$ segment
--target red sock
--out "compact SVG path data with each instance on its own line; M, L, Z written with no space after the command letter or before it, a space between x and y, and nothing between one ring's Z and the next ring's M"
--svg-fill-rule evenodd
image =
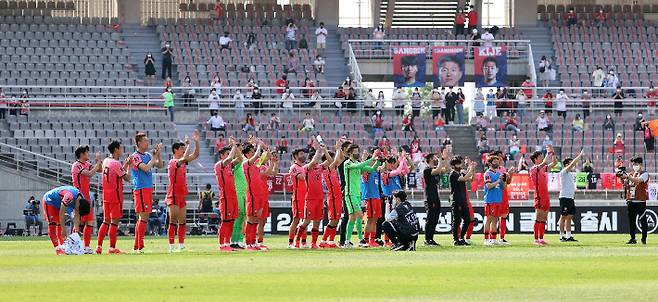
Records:
M544 222L540 222L539 225L539 239L543 239L544 238L545 228L546 223Z
M489 232L485 230L484 233L484 239L487 240L489 239Z
M506 230L506 225L507 219L505 218L500 218L500 226L499 228L501 240L505 238Z
M465 236L466 239L470 239L473 232L474 222L475 221L471 221L469 225L468 224L468 228Z
M365 242L369 242L370 238L370 232L366 232L368 231L364 232L364 240Z
M62 245L64 243L65 239L66 238L62 237L62 226L60 225L56 225L56 233L58 240L59 245Z
M184 223L182 224L178 224L177 235L178 233L178 240L179 244L184 244L186 233L186 224Z
M497 234L498 233L494 232L490 234L491 239L490 237L490 239L496 240L497 238Z
M305 228L301 225L300 225L297 230L297 232L295 241L298 242L304 237L304 242L305 240L306 228Z
M256 236L257 228L257 224L253 224L249 223L247 225L247 232L246 236L247 244L251 244L252 245L256 243Z
M539 239L539 222L537 221L535 221L533 231L534 235L534 239L537 240Z
M292 244L294 241L296 234L296 232L297 228L290 228L289 233L289 244Z
M89 247L93 230L93 226L89 225L85 225L83 231L83 237L84 245L85 247Z
M135 236L133 250L139 250L140 244L140 240L141 232L140 232L142 221L139 219L138 219L135 225Z
M140 232L140 244L139 248L140 250L144 248L144 243L147 227L147 221L143 221L141 225Z
M116 248L116 244L118 235L118 225L113 223L111 223L109 227L109 234L110 244L110 248Z
M319 235L319 230L317 229L312 229L312 242L313 244L317 244L317 240Z
M56 233L57 233L55 224L49 224L48 227L48 234L51 241L53 245L53 247L57 247L59 244L59 239Z
M168 227L168 233L167 231L168 236L169 244L172 245L174 244L174 240L176 232L176 228L177 228L176 224L170 223Z
M374 244L376 241L376 232L370 232L370 238L368 242L370 243L368 244Z
M337 234L337 229L336 227L332 227L331 229L330 227L330 231L329 240L333 242L335 238L336 232Z
M305 227L302 232L301 237L302 244L305 244L307 240L307 230Z
M104 239L107 234L109 228L109 224L104 222L99 229L98 234L97 244L98 246L102 246Z
M328 237L329 239L330 234L330 230L331 226L330 225L326 225L328 226L325 226L323 233L322 241L327 241Z

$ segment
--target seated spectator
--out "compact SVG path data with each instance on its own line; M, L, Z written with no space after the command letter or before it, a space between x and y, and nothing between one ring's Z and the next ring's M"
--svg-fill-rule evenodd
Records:
M477 146L478 150L481 155L487 153L488 153L492 150L491 149L489 145L489 142L485 134L486 133L482 133L480 138L478 141Z
M442 131L444 130L445 122L442 116L438 116L435 121L435 123L434 121L435 131Z
M615 173L624 172L627 170L625 165L624 160L622 155L618 155L615 161L614 165L615 169Z
M583 166L581 170L583 172L589 173L593 173L593 166L590 159L586 159L583 164Z
M625 151L625 145L623 141L622 134L620 133L618 133L613 144L613 153L616 155L624 155Z
M344 107L344 103L343 101L347 96L346 92L343 90L343 86L339 86L337 90L334 95L335 102L334 104L335 108L339 109ZM337 116L340 112L341 111L337 111Z
M301 38L299 42L298 47L300 49L308 49L308 42L305 36L305 34L302 34Z
M243 116L245 107L244 96L242 95L240 90L236 90L236 92L233 97L235 109L236 117L240 118Z
M591 109L591 94L587 91L589 90L584 90L582 95L581 97L583 112L583 119L585 119L590 115Z
M220 131L226 131L225 127L226 127L225 123L222 117L220 116L219 111L215 111L213 117L212 115L206 123L210 126L210 130L215 132Z
M615 124L610 115L608 114L605 119L603 125L603 130L611 130L614 134L615 128Z
M549 91L547 91L542 98L544 102L545 110L544 108L545 112L549 115L552 115L553 104L554 98L553 94Z
M547 134L542 142L542 151L545 152L549 146L554 146L554 142L553 142L548 134Z
M311 116L310 113L307 112L303 121L302 122L302 126L300 129L301 132L306 132L313 131L314 129L314 124L315 124L314 120Z
M544 110L541 110L538 117L536 119L537 127L538 131L544 131L549 132L552 130L552 126L549 119L546 115Z
M488 122L487 121L483 116L476 116L471 123L472 124L475 126L477 131L486 131L487 129Z
M283 154L288 153L288 148L289 144L287 139L285 135L284 135L278 140L277 145L277 151L280 155Z
M215 150L215 154L218 154L220 150L226 147L227 143L225 140L224 134L223 133L219 133L217 138L215 140L214 144Z
M232 41L232 40L229 36L229 32L227 31L225 31L223 37L222 35L219 39L220 50L223 49L229 49L230 45L230 44Z
M373 133L375 134L379 132L384 132L384 121L381 110L377 110L373 116L372 115L371 119L373 123Z
M159 199L154 199L152 206L152 211L149 217L148 223L149 229L149 235L153 235L158 236L163 235L165 229L163 226L165 225L167 218L167 211L165 207L159 204Z
M606 14L603 9L599 9L599 11L595 13L594 17L595 23L596 26L599 27L604 26L607 18Z
M577 15L574 11L572 7L566 15L565 18L567 21L567 25L570 27L577 24Z
M38 236L42 236L43 223L41 217L40 202L36 200L34 196L31 196L25 204L24 210L25 226L28 237L30 234L31 226L35 226L38 227Z
M613 94L612 99L614 99L614 110L615 114L617 117L621 117L623 113L624 101L622 100L626 98L625 97L624 93L621 88L621 86L618 86Z
M285 73L292 73L297 74L298 72L299 65L299 61L296 56L294 52L290 52L288 58L287 57L286 68Z
M256 49L256 34L255 36L254 32L250 32L245 43L245 47L248 48L249 51L252 51Z
M652 116L655 114L655 110L658 98L658 90L657 92L652 84L644 97L648 100L647 105L648 106L650 115Z
M509 153L512 159L515 158L516 155L520 153L520 141L517 136L515 133L509 141L509 143L508 147Z
M635 120L633 129L635 130L633 131L643 131L643 123L647 121L644 118L642 113L640 112L639 112Z
M276 89L276 93L279 94L283 94L285 91L285 87L286 89L289 85L289 83L287 79L287 75L286 74L282 74L280 79L276 80L275 82L275 86L279 88Z
M210 89L210 95L208 96L208 100L209 108L211 112L211 115L215 115L218 112L219 108L219 104L220 98L215 88Z
M314 61L314 69L316 73L324 74L325 64L325 60L319 55L317 55Z
M321 109L322 97L320 94L319 90L315 89L317 90L313 90L313 94L310 97L311 102L308 104L312 107L316 109Z
M413 116L410 114L406 114L402 122L402 131L410 131L415 132L414 126L413 122L414 122Z
M269 121L268 128L268 129L277 131L279 130L281 121L280 120L276 113L272 112L274 113L271 113L271 117Z
M506 123L505 124L505 130L509 131L513 131L516 133L520 132L520 130L518 127L518 123L516 119L515 114L511 114L513 115L509 115L505 116Z
M252 131L257 131L257 129L256 120L252 117L251 113L247 113L244 126L243 127L243 131L247 132Z
M215 197L215 195L211 188L212 188L211 184L206 184L205 188L206 190L199 192L199 201L197 210L201 213L212 213L213 205L213 201Z
M576 132L580 133L584 131L584 120L581 119L580 114L576 114L576 115L573 121L572 122L572 132Z
M495 37L494 36L490 31L490 29L485 29L485 32L481 35L480 40L484 41L483 42L483 46L486 47L492 47L493 45L492 41L493 41Z

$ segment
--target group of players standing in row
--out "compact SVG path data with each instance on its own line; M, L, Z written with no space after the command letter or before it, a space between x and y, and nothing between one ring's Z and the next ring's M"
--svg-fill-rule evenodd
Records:
M404 151L376 149L361 151L358 146L343 138L336 141L335 151L329 151L325 144L315 141L308 161L305 149L297 149L292 152L293 163L289 172L293 182L292 211L288 249L307 248L307 228L311 225L311 248L350 248L354 246L351 240L355 227L362 247L392 246L394 250L413 250L421 228L403 190L403 178L413 167L413 162ZM122 253L116 247L119 222L123 215L123 181L132 181L135 212L139 215L135 227L134 252L142 253L148 218L151 212L153 189L153 168L164 168L161 144L156 144L149 153L150 142L145 133L137 133L134 138L136 151L122 162L123 149L119 141L113 141L107 146L110 156L101 161L101 154L96 152L96 163L91 165L88 145L75 150L76 160L72 167L73 186L57 187L44 195L43 205L49 236L57 254L61 254L66 232L63 227L66 214L74 211L73 230L81 233L86 253L102 253L103 239L109 234L109 253ZM269 216L269 196L267 179L279 172L277 153L259 139L252 137L242 144L231 137L228 146L218 151L219 159L214 168L219 190L219 210L221 220L218 235L220 251L268 249L263 243L264 226ZM469 245L475 219L466 184L474 179L476 164L467 158L451 155L448 148L439 153L425 155L426 167L423 171L427 214L424 246L438 246L433 237L440 215L439 183L441 174L449 173L453 241L456 246ZM186 227L187 165L199 156L199 132L193 134L194 148L188 138L172 145L172 156L167 165L169 180L166 201L169 211L168 235L170 252L184 250ZM507 187L518 168L505 169L502 152L495 152L488 156L484 176L484 245L509 245L505 238L509 203ZM534 190L534 206L536 210L534 229L534 245L546 245L544 234L550 203L548 192L548 172L558 163L554 151L549 145L546 155L537 151L530 156L533 166L529 171ZM563 160L562 189L560 193L560 241L576 241L571 234L571 221L575 211L574 196L575 186L569 174L582 156L582 152L576 158ZM102 173L103 222L98 231L97 249L93 251L90 246L94 216L89 200L90 178L97 173ZM642 158L634 158L634 173L620 175L627 183L626 192L629 205L646 201L647 172L641 172ZM320 223L325 213L325 199L328 221L319 244ZM646 217L643 217L642 243L646 242ZM342 231L340 243L334 242L338 230ZM367 220L363 231L364 210L362 204L365 208ZM178 247L174 244L178 234ZM383 232L385 240L380 240Z

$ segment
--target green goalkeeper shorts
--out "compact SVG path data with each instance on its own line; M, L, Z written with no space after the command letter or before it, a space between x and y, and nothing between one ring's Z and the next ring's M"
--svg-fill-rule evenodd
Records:
M352 195L346 195L344 200L348 213L348 214L352 214L362 210L361 207L361 198L360 196Z

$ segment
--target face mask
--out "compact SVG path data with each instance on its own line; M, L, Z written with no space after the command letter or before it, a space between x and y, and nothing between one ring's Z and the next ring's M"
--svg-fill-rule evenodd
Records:
M635 172L639 172L641 168L641 166L639 165L633 165L633 169Z
M169 46L170 48L170 44L169 44L164 45L168 48Z

